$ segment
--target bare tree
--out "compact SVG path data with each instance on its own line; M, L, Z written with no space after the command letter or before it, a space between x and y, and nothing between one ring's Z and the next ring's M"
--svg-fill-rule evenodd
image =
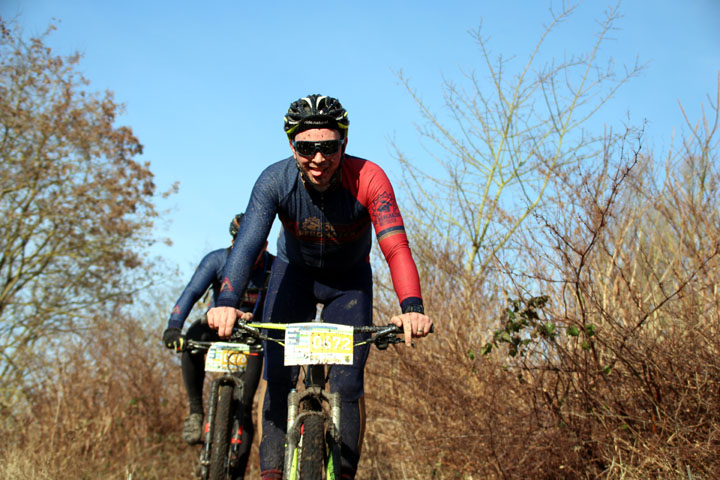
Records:
M24 41L14 27L0 20L0 386L0 405L8 407L22 390L29 366L41 354L37 345L45 338L61 331L74 331L91 326L95 316L132 301L131 295L138 287L136 275L144 273L143 249L152 243L151 229L153 219L157 214L153 203L155 187L149 165L135 160L142 152L142 146L130 128L114 126L123 106L115 102L111 91L101 95L87 90L88 83L78 71L79 55L56 57L43 41L52 30L52 25L42 36Z
M600 51L619 17L617 9L608 10L592 47L586 52L562 61L539 64L545 43L555 30L573 14L576 5L565 8L558 15L551 11L552 18L524 63L513 73L516 61L501 56L495 61L480 28L473 33L483 59L484 75L474 71L463 72L464 82L447 81L444 86L444 105L450 116L448 122L430 108L401 73L401 79L419 107L426 124L420 128L421 134L430 141L429 153L445 174L439 178L418 166L417 162L398 151L398 156L408 175L408 190L414 198L418 222L442 244L449 242L464 250L465 272L472 276L482 275L492 261L500 255L512 236L540 204L553 176L595 157L602 148L603 135L588 136L585 127L622 85L638 74L642 67L638 64L617 76L612 60L602 67Z

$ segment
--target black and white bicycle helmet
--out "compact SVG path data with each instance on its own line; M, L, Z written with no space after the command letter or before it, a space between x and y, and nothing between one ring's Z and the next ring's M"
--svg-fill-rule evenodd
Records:
M234 240L235 236L236 237L239 229L240 223L243 217L244 213L240 213L236 215L235 215L231 222L229 227L229 231Z
M291 104L287 113L284 118L284 130L290 140L294 139L295 135L305 130L320 128L325 128L334 129L340 132L343 139L347 136L349 125L348 113L337 99L317 94L313 94L299 99Z

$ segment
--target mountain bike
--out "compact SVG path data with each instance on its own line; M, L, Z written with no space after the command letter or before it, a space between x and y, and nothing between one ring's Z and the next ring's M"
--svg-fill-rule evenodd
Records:
M325 391L331 367L337 364L352 365L354 347L369 343L375 344L381 350L387 349L389 345L405 341L396 335L404 333L402 328L394 325L358 327L327 323L317 319L312 322L287 324L265 323L246 323L238 320L235 329L260 340L276 342L285 348L285 366L299 365L305 372L303 386L299 389L292 389L288 397L288 408L284 464L285 480L335 480L340 478L340 462L341 428L340 419L341 399L338 393ZM285 330L285 341L279 340L262 333L264 329ZM355 343L354 337L358 334L365 334L363 339Z
M230 337L227 341L207 342L188 340L183 350L206 352L205 365L205 372L218 372L224 374L211 380L207 418L205 423L203 444L200 455L197 473L202 480L234 480L243 478L246 465L240 463L240 454L244 409L242 404L244 385L238 374L245 370L249 356L258 355L262 352L262 345L255 343L249 343L246 335L238 334Z

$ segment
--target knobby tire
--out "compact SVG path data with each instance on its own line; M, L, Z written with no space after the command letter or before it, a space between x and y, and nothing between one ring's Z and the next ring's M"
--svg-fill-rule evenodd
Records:
M323 472L325 451L324 432L324 418L320 415L312 415L305 418L302 439L302 448L300 458L300 478L306 480L317 480L323 478Z
M233 391L232 385L221 385L218 393L210 455L210 469L209 480L226 480L230 439L230 430L229 426L231 417L231 406Z

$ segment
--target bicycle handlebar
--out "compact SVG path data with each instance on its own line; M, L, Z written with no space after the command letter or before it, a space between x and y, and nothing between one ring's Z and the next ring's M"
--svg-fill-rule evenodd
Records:
M391 323L384 326L377 325L363 326L353 326L353 334L359 334L368 333L372 334L369 339L359 342L355 346L361 345L367 343L374 343L378 349L383 350L387 348L390 344L403 343L403 338L396 336L404 334L403 328ZM277 341L277 339L262 334L260 330L270 328L283 329L289 324L267 324L269 323L257 324L249 323L238 319L230 337L230 340L238 335L247 334L261 340L272 341ZM434 331L433 325L431 326L430 333Z
M391 344L402 343L404 342L403 338L396 336L405 334L403 328L391 323L384 326L377 325L363 326L357 326L353 327L353 334L359 334L368 333L373 334L370 339L360 342L355 346L367 343L374 343L379 349L384 350ZM226 341L231 341L240 339L244 335L249 335L260 340L269 341L277 341L277 340L261 333L260 329L283 329L289 324L284 324L262 323L258 324L244 321L238 318L230 336ZM208 323L207 316L205 313L201 318L203 325ZM431 325L429 333L434 333L434 325Z
M232 343L245 344L249 346L250 352L261 351L263 347L259 344L247 344L241 341L232 341L235 340L239 340L231 338L226 340L204 341L199 341L190 339L186 339L182 349L178 350L177 353L181 353L185 351L190 351L194 350L205 351L209 350L213 343Z

